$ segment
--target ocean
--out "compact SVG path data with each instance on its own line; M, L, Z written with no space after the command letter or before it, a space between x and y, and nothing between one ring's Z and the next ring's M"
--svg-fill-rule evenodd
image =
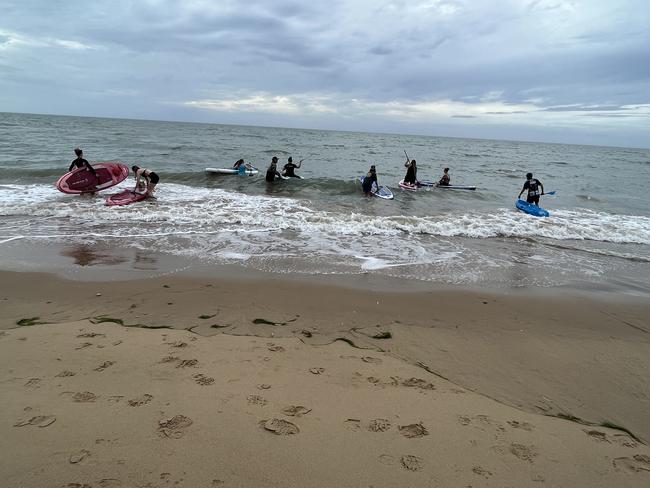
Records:
M650 182L650 150L638 149L405 135L60 116L0 113L0 268L39 270L39 254L24 249L66 249L69 257L98 248L133 252L133 257L149 252L188 258L210 265L232 264L267 272L340 275L368 273L436 283L475 287L575 287L646 295L650 293L650 206L646 192ZM105 195L133 186L133 178L92 197L61 194L53 184L68 168L78 146L89 161L121 161L152 169L161 176L155 199L120 208L104 206ZM404 150L418 162L418 179L438 180L448 166L453 184L477 185L477 191L421 190L408 193L396 185L404 177ZM543 196L540 205L551 212L550 218L535 218L515 210L514 203L529 170L556 196ZM266 184L263 175L273 155L279 157L281 166L289 156L305 162L298 172L303 178ZM395 195L394 201L363 197L357 179L375 163L380 184L391 187ZM241 157L260 168L259 176L206 175L205 167L229 167Z

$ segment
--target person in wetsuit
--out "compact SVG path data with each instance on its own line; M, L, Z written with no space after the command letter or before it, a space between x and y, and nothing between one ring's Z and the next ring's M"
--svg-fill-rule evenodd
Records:
M86 159L83 158L83 150L77 147L74 151L77 157L76 159L72 161L69 167L69 172L76 168L85 168L94 175L96 176L96 172L95 170Z
M417 181L417 169L416 160L407 160L404 165L407 169L407 171L403 181L406 184L412 185L416 185Z
M153 192L155 188L159 181L159 176L154 172L148 169L144 168L135 165L131 167L136 177L136 183L134 192L138 190L142 178L146 183L147 187L146 192L147 197L153 197Z
M283 170L283 176L290 177L294 177L298 178L299 176L294 173L294 170L300 168L303 160L300 160L298 164L297 165L293 163L292 157L288 157L288 162L284 165Z
M272 159L271 163L267 169L266 176L265 178L267 182L272 182L274 181L276 176L277 176L281 179L282 179L282 175L278 172L277 167L278 158L274 156Z
M542 183L538 180L533 178L533 173L527 173L526 177L527 181L525 182L521 191L517 198L520 198L524 191L528 190L527 199L527 203L539 206L539 199L540 195L544 195L544 189Z
M365 196L370 196L372 193L373 185L374 183L378 189L379 187L378 182L375 165L371 165L370 169L366 176L363 179L362 184L362 188Z
M449 186L450 184L450 177L448 173L449 172L449 168L444 168L444 172L442 177L441 178L438 183L438 185L443 186Z

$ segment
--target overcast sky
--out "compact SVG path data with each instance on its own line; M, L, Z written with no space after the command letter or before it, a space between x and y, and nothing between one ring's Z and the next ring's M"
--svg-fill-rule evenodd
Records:
M185 0L110 1L1 0L0 5L0 111L99 116L423 134L650 147L650 5L647 0L420 0L397 1Z

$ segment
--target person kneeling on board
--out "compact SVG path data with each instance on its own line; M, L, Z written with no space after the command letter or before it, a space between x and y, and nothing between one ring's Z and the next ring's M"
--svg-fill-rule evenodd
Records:
M237 170L239 174L245 174L247 169L252 171L254 169L251 163L245 163L244 159L240 159L233 164L233 168Z
M272 159L271 163L268 168L266 174L266 178L265 178L267 182L272 182L274 181L276 176L281 179L282 179L282 175L278 172L277 167L278 158L274 156Z
M303 160L301 159L297 165L293 163L292 157L289 157L288 160L287 164L284 165L283 170L283 176L290 177L294 177L298 178L299 176L294 173L294 170L300 168Z
M450 177L448 173L449 172L449 168L444 168L444 172L442 177L441 178L438 183L438 185L443 186L450 186Z
M144 168L135 165L131 167L136 177L136 183L134 191L138 191L140 184L142 178L145 181L147 186L146 193L147 197L153 197L153 192L155 188L159 181L159 176L154 172L148 169Z
M539 206L539 199L540 195L544 195L544 189L542 183L538 180L533 178L533 174L528 172L526 176L527 180L523 186L522 190L518 196L520 198L524 191L528 190L527 199L527 203L532 204ZM541 187L541 193L539 192Z
M83 151L79 148L75 148L74 151L77 157L71 163L68 172L73 171L74 168L84 168L97 178L97 175L95 170L86 159L83 158Z
M416 160L410 160L408 158L404 165L407 169L407 171L403 181L406 184L414 186L417 184L417 169Z
M364 178L362 182L362 188L365 196L370 196L372 193L373 183L379 188L378 182L375 165L371 165L370 170Z

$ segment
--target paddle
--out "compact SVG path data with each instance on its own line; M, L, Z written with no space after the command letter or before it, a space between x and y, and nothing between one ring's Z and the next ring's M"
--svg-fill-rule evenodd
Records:
M555 195L556 191L552 191L550 192L545 192L544 195Z
M407 152L406 154L406 150L404 150L404 152L407 158L407 161L410 161L410 157L409 159Z

